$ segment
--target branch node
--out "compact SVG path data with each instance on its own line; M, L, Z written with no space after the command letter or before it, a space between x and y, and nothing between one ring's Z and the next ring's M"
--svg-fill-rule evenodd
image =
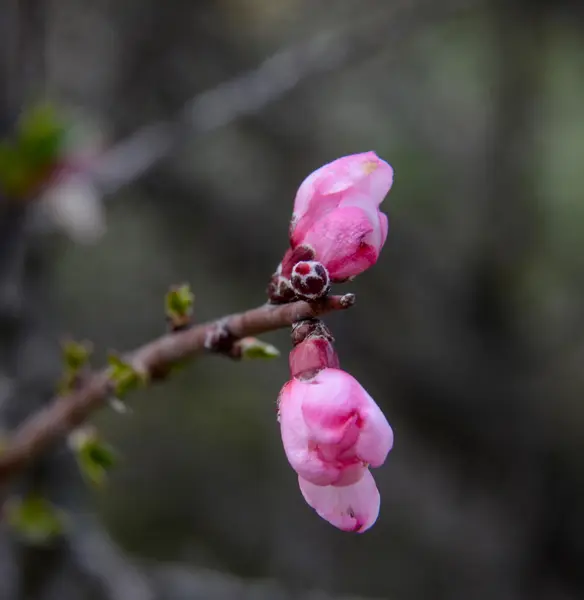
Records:
M236 359L241 358L241 348L234 345L238 338L228 329L228 319L219 319L216 323L212 324L206 333L204 344L205 349L211 352L216 353L223 354L231 358Z
M141 365L134 364L115 354L110 354L108 361L110 365L109 372L109 376L113 386L113 395L117 398L121 398L128 392L138 388L146 384L149 378L149 371Z
M296 346L308 337L319 337L327 340L332 343L335 341L331 331L325 324L324 322L317 318L310 318L308 319L300 320L293 323L291 334L293 345Z

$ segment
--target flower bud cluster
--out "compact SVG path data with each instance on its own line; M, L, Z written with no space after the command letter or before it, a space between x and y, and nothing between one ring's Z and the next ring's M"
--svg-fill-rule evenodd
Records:
M341 369L332 334L319 318L296 322L292 329L293 348L289 358L291 380L283 386L278 399L278 416L284 449L289 463L298 475L299 486L304 499L321 517L342 530L362 533L373 525L379 513L380 495L370 470L383 464L393 444L393 432L380 408L355 378ZM388 233L388 219L378 208L391 186L394 175L391 167L371 152L340 158L316 171L301 184L296 197L290 231L290 245L268 287L269 301L276 304L298 301L316 302L328 294L332 283L339 283L354 277L375 264Z

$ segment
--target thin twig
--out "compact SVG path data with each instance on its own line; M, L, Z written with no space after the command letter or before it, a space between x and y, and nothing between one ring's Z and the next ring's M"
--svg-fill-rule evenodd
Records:
M484 0L450 0L447 6L428 0L400 0L389 7L383 3L348 24L326 31L274 53L254 69L247 71L193 97L173 117L145 125L83 165L77 163L75 172L65 177L77 177L78 182L84 182L88 195L93 195L102 200L137 180L195 136L209 133L246 115L259 113L268 106L284 98L288 93L307 82L352 66L406 38L412 32L437 19L442 20L463 14L476 8ZM30 231L44 232L63 227L68 231L73 225L64 226L47 217L47 208L41 201L29 222ZM83 230L79 237L92 241L99 236L102 226L97 222L96 232L88 234ZM64 183L62 178L51 184L58 188ZM92 215L96 208L86 209ZM99 222L100 216L92 216ZM72 234L76 240L79 235Z
M247 114L255 113L282 98L302 82L319 74L333 71L344 64L353 51L347 39L337 32L323 33L275 53L266 59L257 67L232 78L211 89L202 92L188 101L174 119L148 124L118 143L97 159L87 174L95 186L104 194L111 194L140 177L165 158L185 141L193 136L211 132Z
M245 115L257 113L274 103L299 86L324 74L331 74L377 52L416 31L437 19L444 20L475 9L482 0L451 0L446 5L428 0L401 0L369 8L364 16L354 19L348 24L322 32L279 51L267 58L257 67L232 78L211 89L202 92L190 99L173 119L149 124L139 129L104 153L89 169L87 175L101 193L110 194L139 178L192 136L208 133L228 124Z
M165 335L139 348L128 355L126 359L136 371L155 379L162 373L167 373L172 365L207 349L207 342L211 333L219 327L229 332L234 339L261 334L290 326L297 321L348 308L354 304L355 298L351 293L341 296L332 296L315 305L301 301L282 305L266 305L194 327L188 330ZM112 391L110 372L106 369L91 376L81 388L69 395L58 397L46 407L30 416L14 433L6 443L0 455L0 480L4 482L24 468L30 461L42 454L48 446L80 425L97 409L104 406Z

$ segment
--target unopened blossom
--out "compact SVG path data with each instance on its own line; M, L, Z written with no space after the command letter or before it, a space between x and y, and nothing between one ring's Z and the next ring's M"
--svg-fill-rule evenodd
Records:
M393 168L372 151L340 158L320 168L307 177L301 185L296 195L290 231L290 242L293 250L302 246L313 251L312 259L321 262L328 271L331 281L338 282L357 275L376 263L388 233L388 220L386 215L379 210L379 206L391 188L393 180Z
M301 490L307 502L322 517L343 530L363 532L374 523L379 511L379 494L369 469L383 464L393 444L393 432L385 417L373 399L351 375L337 368L324 368L311 379L293 379L284 385L279 398L279 417L284 448L289 462L298 475Z
M313 301L324 296L328 293L330 281L328 271L320 262L314 261L300 261L293 266L290 280L291 286L297 298L309 301Z

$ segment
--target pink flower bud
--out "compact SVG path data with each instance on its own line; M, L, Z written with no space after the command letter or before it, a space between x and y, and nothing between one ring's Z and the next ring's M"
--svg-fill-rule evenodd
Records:
M353 527L356 522L347 507L351 506L355 515L359 514L360 529L373 523L377 515L375 505L379 502L367 481L359 486L353 487L365 477L369 478L368 466L378 467L383 463L393 444L393 432L383 414L372 398L350 374L335 368L325 368L310 380L293 379L283 386L279 399L279 417L284 448L288 461L302 479L301 484L306 500L322 516L338 527L347 522L345 517L352 519ZM314 490L314 486L352 487L344 492ZM357 494L363 503L355 507L351 503L352 494ZM347 506L341 506L344 502L350 502Z
M272 276L267 290L267 294L270 302L278 304L291 302L298 299L292 286L291 280L292 270L297 263L303 261L311 261L314 257L314 252L310 247L300 245L293 249L288 249L276 271Z
M389 191L393 181L393 169L373 152L367 152L337 159L314 172L301 184L296 196L290 232L290 238L292 249L304 244L314 250L314 258L325 266L332 281L337 282L358 275L376 262L387 237L388 223L387 216L379 211L379 206Z
M295 264L291 273L291 284L296 296L300 299L308 301L314 301L322 297L328 293L330 286L330 281L327 269L319 262L314 261L302 261Z

